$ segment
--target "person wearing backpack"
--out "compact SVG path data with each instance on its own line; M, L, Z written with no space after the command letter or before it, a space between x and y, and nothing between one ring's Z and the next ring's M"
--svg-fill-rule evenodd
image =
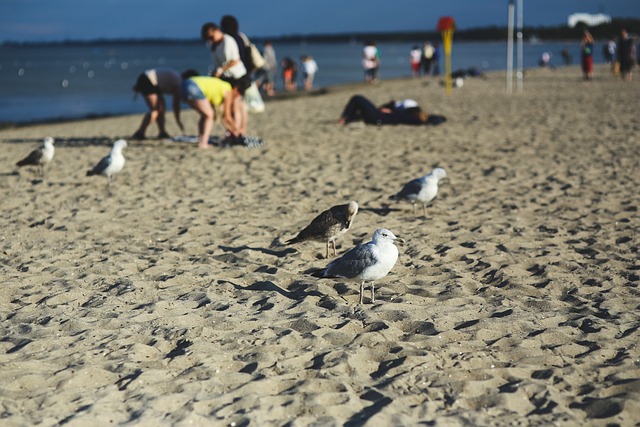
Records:
M242 98L244 101L245 112L248 106L250 111L255 112L260 112L264 111L265 106L257 86L254 82L255 75L264 67L265 61L257 48L244 33L240 32L238 20L232 15L224 15L221 19L220 25L223 32L228 35L234 38L239 48L240 58L245 66L250 83L249 87Z
M422 59L421 59L423 74L428 77L431 73L435 53L435 49L429 41L425 41L423 46L422 53Z
M215 23L210 22L203 25L201 31L201 37L211 48L212 54L216 68L210 75L226 81L235 87L241 84L245 86L245 81L250 80L245 66L241 59L239 46L233 37L223 32ZM248 121L248 113L242 96L234 98L233 109L233 116L239 129L246 130Z

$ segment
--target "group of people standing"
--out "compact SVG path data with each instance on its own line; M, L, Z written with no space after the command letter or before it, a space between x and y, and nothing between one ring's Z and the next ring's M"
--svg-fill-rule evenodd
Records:
M248 121L248 109L244 98L250 88L259 99L258 85L268 97L274 94L278 65L282 70L283 83L285 91L293 91L297 89L296 81L298 68L296 62L287 56L279 65L272 43L267 41L261 54L240 29L235 16L224 15L219 24L211 22L205 23L201 29L201 38L211 50L214 67L209 75L200 75L196 70L188 70L182 73L172 69L163 67L147 70L139 75L133 88L134 92L142 95L149 110L132 137L136 139L144 139L147 128L155 122L159 128L158 138L168 138L165 116L167 107L164 95L173 96L173 110L179 129L185 130L180 118L181 102L186 103L199 114L198 131L198 147L207 149L214 121L218 116L226 131L227 144L240 143L246 136ZM378 108L356 97L345 110L346 122L352 116L362 117L373 123L424 123L426 119L418 114L415 109L393 108ZM612 64L612 69L627 81L632 79L631 71L637 61L634 41L623 28L617 41L610 40L605 47L605 56ZM440 48L427 41L421 47L417 45L412 48L409 55L412 72L414 76L439 74ZM367 41L362 52L362 64L366 83L375 83L379 80L380 52L375 42ZM593 74L594 39L589 31L585 29L581 43L581 66L585 79L590 80ZM304 79L304 89L311 90L318 67L313 57L305 55L300 58ZM543 64L548 64L549 58Z
M282 65L283 84L285 91L290 91L288 92L296 91L298 86L297 81L298 71L298 67L295 61L291 57L286 57L282 60L281 67ZM303 74L303 88L308 91L312 89L315 76L319 69L319 68L314 58L308 55L302 55L300 58L300 62Z
M210 75L200 75L196 70L190 69L181 73L170 68L163 67L147 70L139 75L133 90L143 96L149 110L144 116L140 126L133 135L133 139L144 139L147 127L156 121L159 131L158 138L169 138L165 125L166 102L164 94L173 96L173 110L178 126L184 129L180 119L180 103L184 102L199 114L198 131L198 148L208 148L214 121L218 115L226 131L225 137L228 143L241 142L246 135L248 120L248 110L244 98L246 91L253 85L258 69L264 70L262 76L263 80L273 82L276 78L269 74L266 65L270 59L274 68L275 55L263 58L245 34L240 31L237 19L231 15L224 15L219 25L209 21L201 27L201 38L211 50L214 68Z
M425 41L422 47L418 45L414 45L409 53L409 61L413 77L435 75L439 75L440 70L439 63L441 53L439 45L434 45L429 41ZM377 83L379 79L380 57L380 52L375 42L371 41L367 41L364 45L362 59L362 64L365 82L372 84Z
M169 138L165 117L167 106L164 96L169 95L173 97L172 107L179 129L184 130L180 117L182 101L198 113L198 148L208 148L214 121L218 116L226 132L226 143L240 142L246 136L248 121L248 110L245 100L248 89L260 87L265 95L270 96L275 93L275 82L278 68L281 67L284 89L291 92L297 89L296 82L298 67L295 61L288 56L278 63L275 51L271 42L265 42L263 52L259 52L244 33L240 32L237 19L230 15L224 15L219 24L208 22L201 27L201 38L211 51L214 68L208 75L201 75L192 68L181 73L170 68L162 67L147 70L139 75L133 89L135 93L142 95L149 110L144 116L139 127L133 135L133 139L144 139L148 127L155 122L159 128L158 138ZM363 117L365 122L419 124L427 124L427 117L421 109L400 104L378 108L372 106L360 97L353 97L346 109L346 122ZM425 42L423 48L419 49L412 64L416 73L438 74L439 50L429 42ZM362 63L367 83L375 83L379 77L380 53L374 41L364 45ZM312 56L304 55L300 58L305 90L311 90L318 67Z
M612 64L612 70L614 74L619 74L624 81L631 81L632 77L632 70L636 62L636 52L633 40L629 36L627 30L622 28L617 42L612 38L603 46L603 53L606 61ZM591 33L587 30L585 30L582 38L580 47L581 57L581 67L583 74L584 80L590 80L593 75L593 58L595 41Z
M425 41L422 47L415 45L410 51L409 56L409 60L413 76L416 77L420 76L421 74L426 76L433 75L439 75L439 62L441 54L439 45L434 45L429 41Z

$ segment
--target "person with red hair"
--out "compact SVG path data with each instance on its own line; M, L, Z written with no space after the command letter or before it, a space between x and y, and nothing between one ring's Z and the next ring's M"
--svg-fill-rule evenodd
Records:
M593 70L593 59L594 39L589 31L585 30L581 43L581 66L585 80L589 80L592 78Z

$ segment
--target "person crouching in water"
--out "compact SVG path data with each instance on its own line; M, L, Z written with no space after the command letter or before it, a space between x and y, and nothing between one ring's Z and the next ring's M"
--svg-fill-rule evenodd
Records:
M232 84L217 77L199 76L194 70L183 73L183 81L181 87L181 99L197 112L200 117L198 125L198 148L209 148L209 140L216 115L220 115L221 122L227 132L227 138L238 140L245 136L245 130L234 115L234 102L242 96L251 83L249 79L240 79Z

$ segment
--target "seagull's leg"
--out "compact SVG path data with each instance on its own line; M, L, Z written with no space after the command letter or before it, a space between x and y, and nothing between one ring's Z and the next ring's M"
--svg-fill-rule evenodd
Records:
M371 302L372 304L375 303L375 289L374 282L372 282L371 285Z
M326 243L326 254L325 258L328 259L329 257L329 251L330 241L329 239Z
M426 203L423 203L423 214L426 219Z
M364 291L365 281L363 281L361 282L360 291L360 304L363 304L363 297Z
M334 258L337 254L336 249L336 241L334 240L332 240L333 254Z
M414 216L415 214L415 208L416 210L415 202L413 202L412 205L413 211Z

